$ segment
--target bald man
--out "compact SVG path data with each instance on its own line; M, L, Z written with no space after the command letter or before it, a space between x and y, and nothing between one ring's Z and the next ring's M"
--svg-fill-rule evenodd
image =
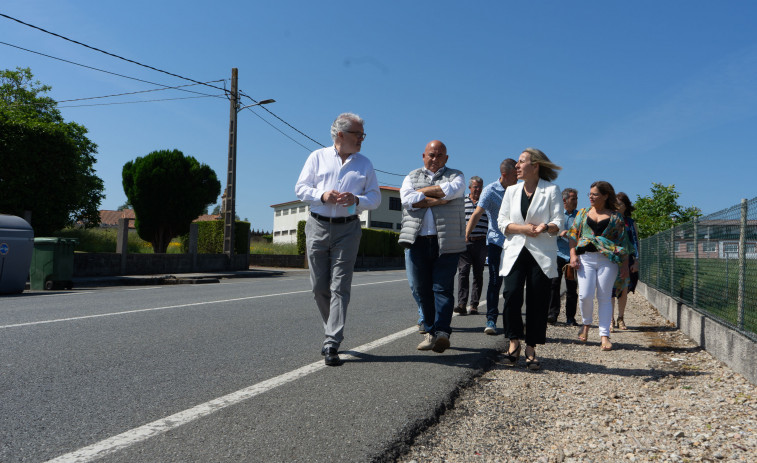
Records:
M438 140L433 140L427 144L422 154L423 167L413 170L405 177L400 192L403 209L402 228L400 234L399 243L408 249L408 270L413 275L413 292L419 301L422 309L426 333L422 342L417 346L417 350L432 350L438 353L444 352L450 346L451 322L454 300L454 278L456 273L459 254L466 250L464 201L465 179L461 171L446 167L448 158L446 145Z

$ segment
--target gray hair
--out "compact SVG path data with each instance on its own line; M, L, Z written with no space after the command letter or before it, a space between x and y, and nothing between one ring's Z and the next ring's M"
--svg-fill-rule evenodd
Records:
M517 162L513 159L509 158L505 158L500 165L500 172L502 173L506 173L511 171L515 169L516 167Z
M341 113L335 120L332 124L331 129L331 134L332 140L336 141L337 135L340 132L346 132L351 128L353 124L359 124L364 125L364 120L357 115L353 113Z
M565 188L562 192L562 198L563 200L567 199L568 195L572 193L578 196L578 193L576 189L570 188Z
M477 176L471 176L470 179L469 184L474 182L483 184L483 181L481 177Z

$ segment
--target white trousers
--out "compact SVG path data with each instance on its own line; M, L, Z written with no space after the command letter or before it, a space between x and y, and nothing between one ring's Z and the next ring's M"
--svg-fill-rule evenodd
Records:
M594 297L595 292L598 304L599 324L599 336L610 336L610 326L612 318L612 289L618 273L618 265L612 262L605 256L598 252L591 252L579 255L580 265L577 272L579 291L579 304L584 325L591 325L593 320Z

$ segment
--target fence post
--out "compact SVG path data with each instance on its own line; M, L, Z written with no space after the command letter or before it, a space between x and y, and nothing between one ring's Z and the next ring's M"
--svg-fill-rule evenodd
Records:
M697 308L698 290L698 268L699 260L698 262L699 255L698 250L699 246L698 233L698 217L695 217L693 221L694 239L694 260L693 271L692 304L693 308Z
M116 248L116 253L121 254L120 273L122 275L126 274L127 270L128 238L129 222L130 218L118 218L118 224Z
M660 249L661 237L661 233L654 236L656 241L657 267L657 280L656 289L662 290L661 283L660 285L661 266L662 254Z
M746 282L746 242L748 203L747 199L741 199L741 221L739 243L739 268L738 291L738 314L737 325L740 330L744 329L745 290Z
M670 229L671 242L670 269L670 293L672 297L676 297L675 292L675 249L675 226Z

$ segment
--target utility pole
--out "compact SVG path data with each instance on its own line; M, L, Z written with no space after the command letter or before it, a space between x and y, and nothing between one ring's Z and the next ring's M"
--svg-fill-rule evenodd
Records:
M234 245L235 211L236 183L236 156L237 134L238 96L238 68L232 68L230 100L230 115L229 138L228 163L226 196L224 206L224 242L223 251L229 258L229 266L233 267Z

